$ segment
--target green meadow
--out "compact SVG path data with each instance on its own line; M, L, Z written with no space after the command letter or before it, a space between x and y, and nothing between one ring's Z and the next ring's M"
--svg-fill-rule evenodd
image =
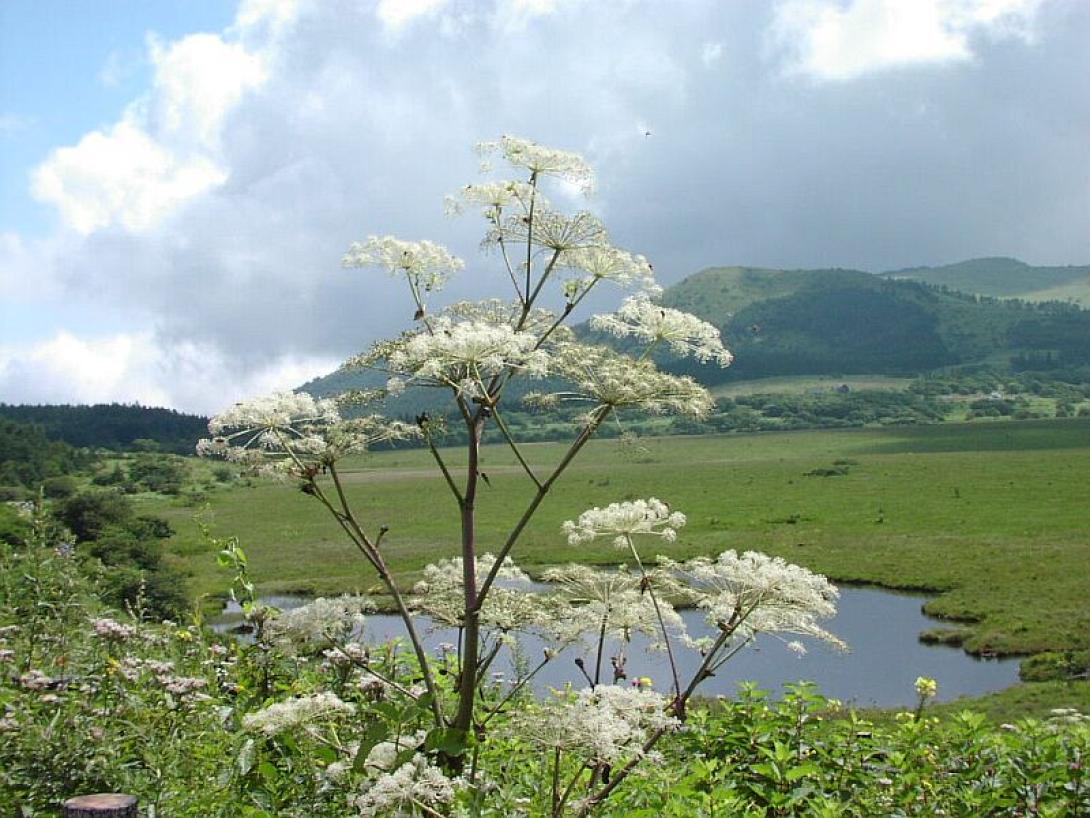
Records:
M556 485L513 554L529 570L568 561L613 565L625 557L607 543L569 546L559 526L589 506L655 495L688 515L688 524L675 544L648 545L648 552L684 557L732 548L777 554L841 581L932 592L927 612L958 622L969 651L1011 653L1090 647L1090 529L1087 518L1090 478L1090 419L993 422L891 428L594 441ZM375 578L319 504L289 483L257 481L213 492L202 515L218 536L238 535L249 555L254 577L264 591L342 592L371 590ZM427 562L457 554L457 515L453 500L424 449L381 452L348 462L341 473L360 517L369 527L389 526L384 545L389 560L408 582ZM508 448L486 447L482 467L491 482L479 499L482 551L497 550L531 496L530 485ZM190 575L195 593L220 596L229 583L198 531L193 511L147 496L142 510L168 517L178 532L168 544L172 559ZM541 473L561 458L563 444L527 445L527 460ZM460 467L458 451L443 451L452 469Z

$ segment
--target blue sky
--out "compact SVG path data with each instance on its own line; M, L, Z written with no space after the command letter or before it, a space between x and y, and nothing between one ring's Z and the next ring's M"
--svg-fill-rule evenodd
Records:
M874 271L1005 254L1038 264L1090 263L1090 162L1086 162L1090 115L1090 4L1080 0L480 0L315 0L2 2L0 14L0 400L38 402L137 401L205 412L251 393L297 385L407 323L402 294L392 282L338 265L347 244L373 233L439 240L468 260L467 272L442 295L448 299L483 296L499 271L476 251L482 225L443 216L442 197L477 177L473 143L509 132L583 153L599 172L599 193L585 204L558 190L556 204L588 206L603 217L616 244L649 256L665 285L707 266L854 267Z
M27 234L44 234L56 220L53 209L34 200L28 193L28 174L56 146L77 141L84 133L115 119L120 111L147 88L150 70L145 44L148 34L171 40L196 31L219 31L229 24L234 14L233 4L222 0L66 0L5 0L0 5L0 135L3 147L0 171L0 230L14 230Z

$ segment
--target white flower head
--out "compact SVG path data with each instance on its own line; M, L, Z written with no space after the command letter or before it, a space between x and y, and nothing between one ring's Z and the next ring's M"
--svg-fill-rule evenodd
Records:
M477 145L477 152L485 162L493 155L500 154L510 165L530 171L531 175L538 177L547 176L558 178L576 185L585 194L593 193L595 180L593 170L585 160L577 153L543 146L532 141L504 134L499 140L482 142Z
M845 643L819 625L819 621L834 616L839 592L825 577L776 557L752 551L741 554L729 549L716 558L698 557L680 564L660 555L658 562L663 569L670 571L686 586L689 601L705 611L706 622L741 639L747 639L758 633L793 634L820 639L838 648L845 649Z
M448 778L422 755L418 754L392 772L379 776L367 791L351 800L351 804L359 810L361 817L416 814L415 805L425 805L431 814L436 814L436 808L453 801L457 788L461 786L460 780Z
M671 510L666 503L656 498L613 503L603 508L595 507L583 512L576 521L566 521L563 525L563 530L572 545L593 540L601 536L612 537L615 545L622 548L629 547L631 537L639 535L657 536L668 542L676 540L677 530L686 524L685 514Z
M722 346L719 330L712 325L688 313L653 303L647 296L642 294L627 298L615 314L595 315L590 320L591 327L619 338L632 337L651 344L664 343L679 356L692 356L702 363L714 361L722 367L729 366L733 359L731 353Z
M228 460L281 473L297 474L308 465L326 465L348 454L365 452L373 443L419 437L419 430L412 425L374 415L346 420L341 419L336 400L318 399L304 392L281 392L239 403L211 419L208 429L214 438L198 441L197 455L223 457Z
M516 331L510 324L479 320L456 321L442 315L433 322L432 329L406 336L403 340L388 345L386 352L387 365L391 371L407 380L431 386L451 386L479 397L488 379L509 369L518 371L531 377L543 377L548 372L549 352L538 347L538 339L533 333Z
M299 650L312 651L328 647L332 643L342 643L362 630L366 621L365 612L373 609L373 602L367 597L348 595L334 598L317 598L308 604L281 612L278 617L268 622L267 631L271 639L288 652Z
M526 182L506 180L465 185L456 195L446 197L446 211L452 215L459 215L465 205L478 205L486 219L495 224L499 222L500 215L505 209L513 208L522 213L528 213L531 199L536 207L548 207L543 195Z
M507 557L496 574L496 584L490 588L480 613L481 624L486 629L503 633L534 630L548 623L548 614L541 596L530 591L530 578ZM436 622L447 626L460 627L464 625L465 604L463 559L459 557L439 561L425 567L422 579L414 587L414 598L409 602L413 609L429 616ZM477 556L475 575L479 588L496 564L496 559L491 553Z
M661 293L662 289L655 281L653 267L644 256L632 253L604 243L570 249L562 257L562 264L574 274L569 286L571 293L575 294L599 281L608 281L626 289L638 290L653 297Z
M646 576L622 567L615 570L601 570L582 565L574 564L547 569L542 578L556 587L555 598L566 603L552 611L556 621L553 632L561 643L575 642L584 634L604 635L628 642L637 633L649 639L649 649L664 649L662 624L666 625L668 631L679 635L685 632L684 621L664 596L675 593L676 584L671 576L659 570L650 570ZM651 595L653 589L658 597L658 608Z
M515 735L540 747L567 751L582 757L591 765L598 763L614 764L643 754L642 747L653 731L678 729L680 722L669 713L671 700L649 689L608 685L599 685L570 694L557 693L556 698L536 707L528 707L517 714L508 729Z
M391 275L398 276L405 275L414 288L430 291L440 289L450 275L464 267L464 262L439 244L429 241L407 241L388 236L370 236L364 242L353 242L342 259L342 266L349 267L377 266L386 269Z
M553 354L552 372L574 387L574 392L562 392L549 396L534 396L538 401L543 397L553 402L579 400L619 409L630 407L656 414L674 413L698 417L706 416L714 404L709 392L689 377L672 375L661 371L650 360L637 360L605 347L573 343L560 343Z
M352 714L355 709L353 705L343 701L333 693L326 692L313 695L294 698L274 704L245 716L242 723L243 729L254 732L260 732L268 737L301 726L309 726L316 722L334 720Z

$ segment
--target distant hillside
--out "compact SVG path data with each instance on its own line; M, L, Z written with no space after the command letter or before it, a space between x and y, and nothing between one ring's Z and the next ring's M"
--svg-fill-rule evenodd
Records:
M1074 365L1090 362L1090 313L1070 305L1040 304L967 295L908 280L892 279L854 270L777 270L732 267L704 270L667 289L662 303L689 311L718 326L737 357L735 365L726 371L684 364L673 367L690 373L707 383L775 375L875 373L893 375L916 374L951 365L984 362L1008 364L1014 359L1043 366Z
M207 436L207 418L178 412L173 410L115 403L92 405L16 405L0 404L0 416L22 423L37 425L49 439L62 441L72 446L121 450L129 448L135 440L145 439L155 441L163 451L187 454L192 453L196 442L200 437Z
M944 266L907 268L883 273L886 278L911 279L964 292L999 297L1015 297L1032 301L1073 301L1090 308L1090 266L1032 266L1013 258L993 257L969 260Z
M921 282L844 269L784 270L738 267L704 269L667 289L661 303L690 312L717 326L737 359L729 370L661 357L659 363L670 370L692 375L709 386L737 380L789 375L838 375L861 374L912 376L949 366L986 363L992 366L1039 369L1090 364L1090 312L1070 304L1040 303L967 294ZM336 372L302 386L318 396L383 383L384 378L375 372ZM407 415L441 406L445 396L424 390L409 390L382 409L392 415ZM611 339L576 329L596 342L609 343Z

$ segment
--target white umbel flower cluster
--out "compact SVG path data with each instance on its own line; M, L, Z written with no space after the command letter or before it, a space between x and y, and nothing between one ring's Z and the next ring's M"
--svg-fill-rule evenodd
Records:
M343 701L333 693L325 692L314 695L294 698L279 702L245 716L242 723L243 729L252 732L259 732L268 737L302 726L311 726L318 722L334 720L352 714L355 709L353 705Z
M563 255L562 262L574 275L568 286L570 294L574 295L600 281L607 281L626 289L636 290L651 296L659 295L662 289L655 280L652 266L644 256L632 253L607 244L600 244L573 249Z
M499 154L512 166L525 169L535 176L549 176L561 179L576 185L586 194L593 192L594 186L594 173L589 164L577 153L544 146L527 139L504 135L498 140L478 143L477 152L486 163L491 156Z
M456 322L444 317L435 321L431 331L417 333L390 347L387 364L391 372L425 385L453 387L464 393L479 396L483 393L484 382L507 369L515 370L531 377L544 377L548 372L549 353L537 347L538 339L533 333L517 331L508 324L473 320Z
M565 521L562 528L571 545L593 540L599 537L612 537L614 545L620 548L630 547L630 537L648 535L659 537L668 543L676 540L677 530L686 524L685 514L671 510L666 503L656 498L613 503L603 508L595 507L583 512L576 521Z
M633 408L655 414L673 413L698 417L706 416L714 404L708 391L689 377L671 375L658 370L652 361L636 360L604 347L562 342L553 353L552 372L574 388L574 392L559 392L543 395L529 392L524 399L531 404L549 405L562 401L583 401L616 409Z
M316 399L305 392L280 392L239 403L211 419L208 426L213 438L200 440L197 445L197 455L222 457L230 461L294 473L300 463L327 465L346 455L367 451L374 443L419 437L420 431L415 426L373 415L342 421L336 402L330 399Z
M480 613L481 627L503 633L536 629L550 622L541 595L529 591L531 579L507 557L498 572L496 584L490 588ZM426 566L421 580L413 587L414 597L409 603L413 609L429 616L436 622L446 626L457 627L464 625L465 604L463 562L462 558L450 558ZM475 574L478 588L495 566L496 559L492 554L486 553L477 557Z
M699 557L680 564L661 556L657 561L663 569L673 572L687 589L687 597L698 607L704 610L707 622L715 628L732 631L737 638L747 638L757 633L792 634L814 637L839 648L845 647L842 641L819 625L819 621L835 616L839 591L824 576L779 558L751 551L742 554L730 549L715 558Z
M585 634L602 635L628 642L637 632L649 640L648 648L659 649L664 648L662 625L671 633L680 634L685 631L684 621L662 594L673 593L676 585L671 576L659 571L649 571L646 581L642 575L623 568L615 570L599 570L588 566L572 564L545 570L542 578L556 587L558 597L567 603L567 608L558 610L557 637L562 642L573 642ZM648 585L659 595L657 612Z
M508 208L515 208L524 213L528 212L532 198L536 206L547 207L544 196L526 182L506 180L465 185L456 195L448 196L445 203L447 212L451 215L457 215L461 213L465 205L478 205L482 210L483 216L498 225L500 212Z
M366 620L365 612L374 609L373 603L366 597L348 595L335 598L317 598L305 605L285 611L268 623L267 632L272 640L289 653L297 650L314 651L329 647L330 643L341 643L362 631Z
M431 814L435 814L437 808L452 801L460 782L446 777L438 768L430 764L422 754L416 754L412 760L402 765L396 771L379 776L366 792L350 800L351 805L357 808L361 816L415 815L419 811L415 808L423 804Z
M664 343L676 354L683 357L691 356L703 363L714 361L722 367L729 366L734 358L721 344L719 329L689 313L654 304L645 294L627 298L615 314L594 315L590 321L592 328L619 338L632 337L650 344Z
M654 731L678 729L680 722L668 712L672 700L653 691L640 688L609 685L599 685L592 688L584 688L573 695L558 693L557 698L539 706L526 708L513 719L510 728L515 734L541 747L571 752L581 757L590 765L598 763L616 764L623 760L641 755L643 745Z
M346 267L379 266L395 276L405 275L412 285L428 291L440 289L450 275L464 268L464 262L439 244L429 241L407 241L388 236L369 236L364 242L353 242L342 259L342 265Z

